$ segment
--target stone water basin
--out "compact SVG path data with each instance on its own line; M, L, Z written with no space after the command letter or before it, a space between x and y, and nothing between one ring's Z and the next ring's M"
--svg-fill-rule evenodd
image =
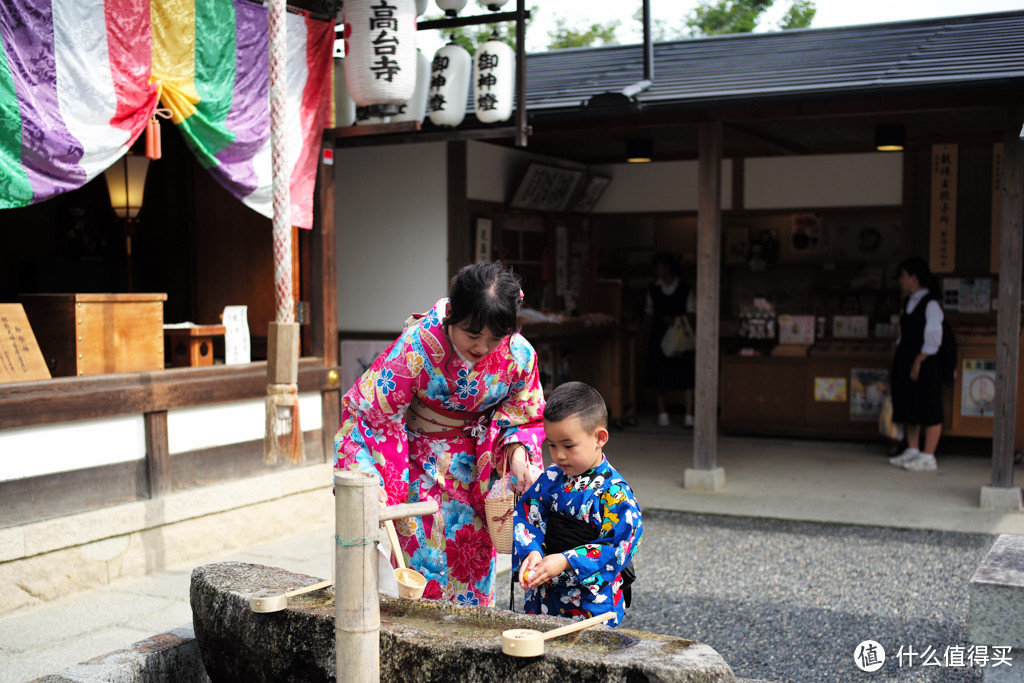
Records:
M427 600L408 601L381 597L380 661L381 681L443 682L580 680L598 683L617 681L711 682L736 680L731 669L716 651L704 644L680 638L629 629L600 626L546 641L544 656L529 658L510 657L501 652L501 631L523 627L544 632L570 623L561 618L525 615L494 608L458 607L446 602ZM198 567L192 573L191 598L195 633L207 672L214 681L283 681L308 682L346 680L344 673L336 678L333 589L326 589L298 596L281 612L260 615L249 610L249 595L264 588L289 590L318 582L318 578L295 574L282 569L230 561Z

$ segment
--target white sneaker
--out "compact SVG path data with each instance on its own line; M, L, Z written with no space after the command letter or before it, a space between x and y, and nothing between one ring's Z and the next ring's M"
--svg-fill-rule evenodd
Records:
M904 464L917 457L920 453L919 449L915 448L908 448L899 455L889 458L889 463L894 466L898 467L902 467Z
M905 470L916 472L935 471L937 467L936 461L934 455L926 453L919 453L915 458L905 462L902 466Z
M658 415L657 422L659 427L666 427L670 426L670 422L668 413L663 412Z
M684 427L689 428L694 428L694 417L691 415L686 415L684 418Z

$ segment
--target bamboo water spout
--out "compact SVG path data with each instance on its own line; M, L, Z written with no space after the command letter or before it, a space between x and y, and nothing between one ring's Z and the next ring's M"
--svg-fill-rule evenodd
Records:
M376 550L374 546L379 524L386 520L437 513L438 507L436 501L404 504L380 508L378 501L378 478L374 474L358 471L341 471L334 474L336 498L335 593L335 644L336 672L346 671L346 679L358 683L377 683L380 679L380 655L379 642L380 620Z

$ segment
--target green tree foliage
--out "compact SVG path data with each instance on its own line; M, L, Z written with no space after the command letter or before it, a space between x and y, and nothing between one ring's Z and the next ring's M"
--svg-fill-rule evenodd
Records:
M516 44L515 37L516 24L514 21L491 24L484 24L460 27L444 30L444 35L449 38L449 42L453 41L465 49L472 55L480 45L495 36L514 48ZM530 16L526 21L527 28L538 11L537 5L529 8ZM428 21L448 18L445 15L428 17L424 16L420 21Z
M588 27L581 29L570 26L567 19L559 16L556 20L556 28L548 33L549 39L548 50L554 50L566 48L587 47L595 45L608 45L617 44L616 31L620 24L618 19L605 24L593 23Z
M685 20L691 36L706 36L736 33L752 32L757 26L765 12L773 6L776 0L702 0ZM816 6L812 0L790 0L790 6L778 24L779 29L807 28L811 24L816 12Z

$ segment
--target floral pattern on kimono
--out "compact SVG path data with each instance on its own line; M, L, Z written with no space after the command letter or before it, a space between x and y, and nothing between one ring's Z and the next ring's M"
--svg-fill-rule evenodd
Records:
M556 466L549 466L520 500L515 510L513 566L518 566L532 550L545 554L543 546L548 519L552 513L560 513L590 523L594 528L595 541L564 552L570 568L549 582L525 591L525 609L526 613L558 615L579 620L614 610L616 617L607 624L617 627L624 615L621 573L634 555L642 537L643 530L641 510L628 484L603 457L597 466L577 476L568 476Z
M440 299L432 309L408 326L342 398L342 424L335 438L336 469L358 469L376 474L385 490L388 504L436 500L440 511L432 516L397 519L396 528L408 565L424 574L428 581L424 596L469 605L494 605L495 552L486 528L483 500L509 443L520 442L527 447L529 462L542 468L543 415L544 399L538 375L536 352L518 332L506 337L495 351L471 366L454 349L442 324L448 299ZM414 398L430 410L463 412L478 419L457 436L421 434L406 430L405 413Z

